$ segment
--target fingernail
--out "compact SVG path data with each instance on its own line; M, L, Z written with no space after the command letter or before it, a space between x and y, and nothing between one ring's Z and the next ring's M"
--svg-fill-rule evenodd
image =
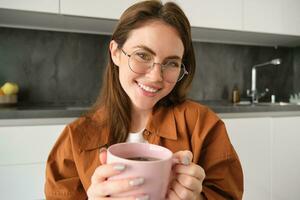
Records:
M150 199L149 195L143 195L145 196L137 197L136 200L149 200Z
M119 171L123 171L125 169L125 165L121 164L117 164L113 166L113 169Z
M191 164L190 163L190 158L189 160L188 156L184 156L183 161L182 159L182 164L187 165Z
M135 186L142 185L144 182L144 178L135 178L137 179L130 180L129 183L130 186Z

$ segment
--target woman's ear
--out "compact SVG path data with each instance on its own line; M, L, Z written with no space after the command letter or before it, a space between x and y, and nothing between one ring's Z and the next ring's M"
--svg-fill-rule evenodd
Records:
M121 57L120 56L120 49L118 48L118 44L113 40L110 42L110 46L109 47L112 60L116 66L119 66Z

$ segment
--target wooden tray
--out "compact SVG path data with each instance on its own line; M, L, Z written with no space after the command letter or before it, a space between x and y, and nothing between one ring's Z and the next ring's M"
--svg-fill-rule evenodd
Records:
M11 105L13 105L17 103L17 95L3 95L5 96L0 96L0 106Z

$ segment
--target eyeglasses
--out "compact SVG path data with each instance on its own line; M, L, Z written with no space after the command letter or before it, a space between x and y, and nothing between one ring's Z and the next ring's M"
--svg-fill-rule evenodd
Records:
M134 51L131 55L127 54L122 48L121 50L124 54L124 55L128 56L128 64L130 69L134 72L138 74L145 74L151 71L155 64L159 64L161 67L162 78L168 82L173 83L180 81L184 76L188 74L188 73L184 65L181 60L182 59L172 59L168 60L165 64L159 63L155 63L154 61L154 57L150 52L143 50L138 50Z

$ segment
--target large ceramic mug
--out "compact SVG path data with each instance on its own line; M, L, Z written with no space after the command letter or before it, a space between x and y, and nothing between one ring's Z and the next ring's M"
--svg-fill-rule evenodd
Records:
M116 195L113 197L123 197L133 195L146 194L150 196L150 199L156 200L160 200L165 199L166 194L168 187L170 178L172 165L172 152L166 148L156 145L144 143L121 143L110 146L107 151L107 163L122 163L126 165L126 169L118 175L109 178L109 180L115 180L119 179L141 177L145 180L144 184L131 191Z

